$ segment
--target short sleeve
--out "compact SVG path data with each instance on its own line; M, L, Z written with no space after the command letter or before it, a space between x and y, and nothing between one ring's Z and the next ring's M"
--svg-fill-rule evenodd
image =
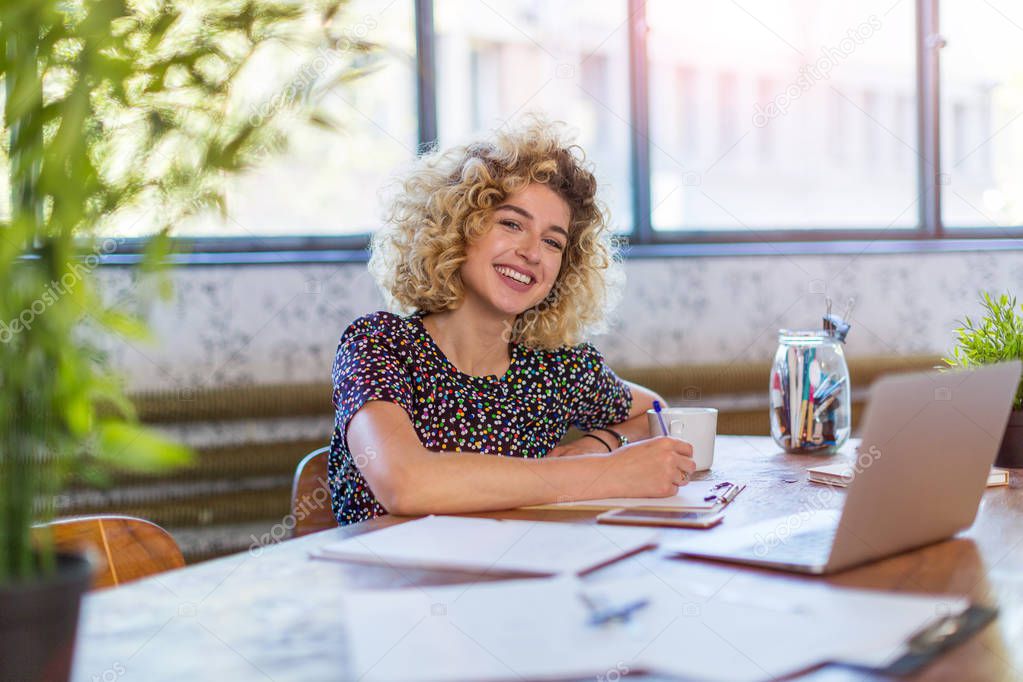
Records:
M413 391L404 363L397 349L397 339L385 329L366 328L359 320L349 328L342 337L338 347L332 372L333 382L333 403L336 411L335 426L344 435L351 419L368 401L379 400L396 403L411 415L413 411Z
M598 350L588 343L576 347L574 355L568 366L567 386L571 407L570 423L580 430L587 431L623 422L627 419L632 403L632 394L629 386L612 371Z

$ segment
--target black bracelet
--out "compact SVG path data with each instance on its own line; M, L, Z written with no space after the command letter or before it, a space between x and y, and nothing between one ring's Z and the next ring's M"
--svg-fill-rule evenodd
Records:
M629 444L629 439L619 432L613 429L604 427L606 428L595 429L605 431L613 435L617 439L618 443L618 447L623 447Z
M612 452L613 450L607 442L597 436L592 434L588 433L582 435L583 438L588 437L592 438L600 442L607 448L608 452Z

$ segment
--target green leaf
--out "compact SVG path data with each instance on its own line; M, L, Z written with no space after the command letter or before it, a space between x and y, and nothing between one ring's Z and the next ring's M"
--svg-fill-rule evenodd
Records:
M967 315L955 331L956 344L944 361L949 367L969 367L1014 359L1023 359L1023 313L1023 304L1017 309L1017 298L1005 292L996 297L985 291L980 293L980 301L985 313L976 323ZM1023 380L1017 390L1014 406L1018 409L1023 408Z
M331 132L337 132L340 128L338 121L329 115L326 111L318 110L314 110L309 117L309 122L318 127Z
M144 250L144 256L141 268L143 272L150 273L158 270L166 266L167 261L173 247L173 243L168 230L161 230L160 232L152 236L148 241Z
M125 338L133 340L152 340L153 336L147 324L133 315L118 310L103 308L94 312L94 317L106 328Z
M93 412L93 406L87 395L79 394L65 401L64 407L65 419L72 434L83 437L91 431Z
M97 459L117 469L135 472L157 472L169 470L186 465L193 461L193 453L189 448L166 438L140 425L117 420L109 420L101 423L98 430L99 434L96 453Z
M115 415L127 420L134 420L136 416L136 410L134 404L126 398L122 389L112 378L96 378L89 387L89 395L99 414L107 416Z

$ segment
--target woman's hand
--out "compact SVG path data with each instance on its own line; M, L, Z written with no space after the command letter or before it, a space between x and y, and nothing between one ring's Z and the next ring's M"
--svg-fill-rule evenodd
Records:
M640 441L620 448L610 459L611 470L607 475L614 476L621 491L616 497L667 497L677 494L678 488L685 485L696 468L692 455L692 445L676 437L662 436Z
M545 455L546 458L562 457L588 454L603 453L607 453L608 449L595 437L582 437L568 444L556 446Z

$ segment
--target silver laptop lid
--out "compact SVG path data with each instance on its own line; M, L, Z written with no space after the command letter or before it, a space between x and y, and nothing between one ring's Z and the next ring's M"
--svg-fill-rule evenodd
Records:
M874 385L863 421L864 427L853 483L850 487L828 565L831 571L944 539L972 524L1004 433L1023 365L1019 360L965 370L923 372L884 377Z

